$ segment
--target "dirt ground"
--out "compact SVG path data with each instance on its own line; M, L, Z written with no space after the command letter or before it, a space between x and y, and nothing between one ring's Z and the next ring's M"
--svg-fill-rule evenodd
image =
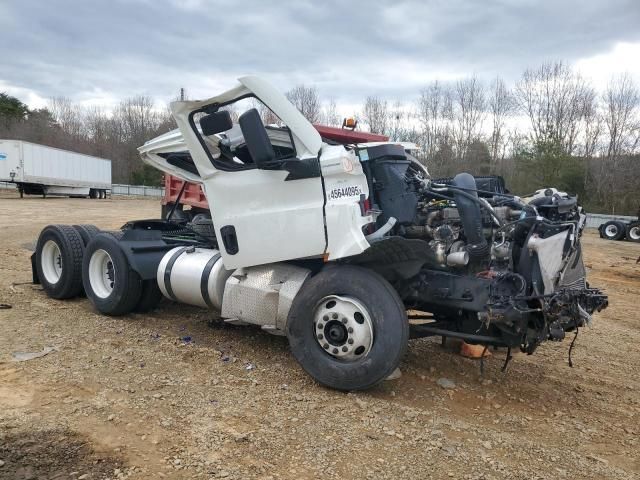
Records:
M108 200L18 198L7 192L0 194L0 302L13 306L0 312L0 479L206 478L250 479L381 478L397 479L436 478L475 479L640 478L640 320L637 309L640 298L640 245L626 242L606 242L590 231L584 241L590 283L609 292L611 307L596 317L592 328L581 331L573 353L574 368L567 366L569 342L544 344L533 356L517 355L505 373L500 372L505 352L497 352L486 361L483 376L476 361L465 359L440 346L439 339L413 340L401 366L402 376L367 392L345 394L319 387L298 366L288 351L286 340L250 327L229 327L213 313L164 301L152 314L109 318L96 314L86 297L62 302L47 298L39 286L31 285L29 250L42 227L51 223L88 223L114 230L129 219L157 217L158 201L126 199ZM11 362L13 352L37 352L46 347L56 347L48 356L22 362ZM455 388L444 389L436 382L444 378L452 381Z

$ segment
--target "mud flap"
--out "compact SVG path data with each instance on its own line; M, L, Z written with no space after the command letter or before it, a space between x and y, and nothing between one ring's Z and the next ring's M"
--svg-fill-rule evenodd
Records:
M37 271L36 264L36 254L35 252L31 255L30 260L31 260L32 278L32 283L38 285L40 284L40 282Z

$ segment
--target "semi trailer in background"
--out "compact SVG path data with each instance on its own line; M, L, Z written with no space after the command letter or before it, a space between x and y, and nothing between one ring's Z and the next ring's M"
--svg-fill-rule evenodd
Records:
M24 141L0 139L0 181L14 183L18 189L21 197L25 194L30 195L38 194L44 197L52 195L74 196L96 198L106 198L107 194L111 189L111 160L96 157Z

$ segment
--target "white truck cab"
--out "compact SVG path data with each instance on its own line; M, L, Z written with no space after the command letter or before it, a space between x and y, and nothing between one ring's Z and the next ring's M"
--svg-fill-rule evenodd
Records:
M331 260L360 253L370 246L362 230L376 219L363 207L370 193L361 165L354 152L342 146L323 143L317 130L281 93L263 79L253 76L239 78L240 85L207 100L172 102L171 109L195 168L188 171L161 154L176 151L175 134L162 137L140 148L143 161L174 175L202 183L209 203L217 238L221 239L221 252L226 268L236 268L300 258L321 257ZM269 109L282 123L278 126L264 126L255 107L239 113L237 125L233 125L230 110L238 103L246 105L249 98ZM250 149L261 149L255 162ZM243 139L252 135L250 147Z

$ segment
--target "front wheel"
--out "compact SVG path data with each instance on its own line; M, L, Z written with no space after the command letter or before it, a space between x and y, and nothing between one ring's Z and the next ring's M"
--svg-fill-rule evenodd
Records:
M405 308L397 293L389 283L379 275L365 268L354 266L330 266L306 282L294 299L289 314L287 326L287 335L293 355L307 373L323 385L340 390L363 390L374 386L391 374L398 366L406 350L409 334L409 327Z

